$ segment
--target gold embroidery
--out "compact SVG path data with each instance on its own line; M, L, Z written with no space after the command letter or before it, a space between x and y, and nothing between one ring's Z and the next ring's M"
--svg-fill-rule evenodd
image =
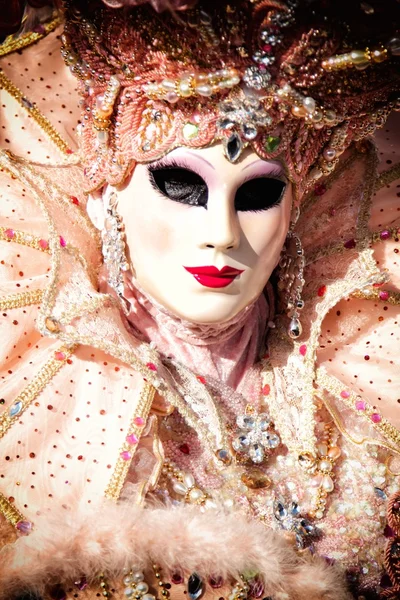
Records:
M63 365L65 365L75 349L74 347L68 349L63 346L56 350L55 355L59 356L52 358L41 368L37 374L24 390L23 390L13 402L0 416L0 439L5 435L10 428L20 417L33 401L43 390L52 378L56 375Z
M120 449L119 457L117 460L115 468L104 494L106 498L117 501L119 497L138 444L130 444L126 441ZM144 428L139 426L134 422L139 418L146 420L150 411L155 393L155 388L150 383L145 382L140 395L139 401L129 427L129 435L134 435L139 439Z
M334 377L327 374L324 368L318 368L316 374L316 382L319 387L326 390L330 394L338 398L358 416L368 421L370 425L376 429L390 445L383 443L378 440L366 438L355 443L373 443L388 448L400 454L400 431L396 429L392 424L368 404L365 400L361 400L360 396L344 386L345 385ZM357 410L356 404L357 400L362 402L362 409ZM378 415L374 420L372 415Z
M22 513L16 509L10 501L0 492L0 512L12 526L16 527L17 523L21 521L26 521L26 519Z
M382 290L375 288L370 288L367 290L360 290L353 293L350 295L354 298L357 298L371 300L380 300L392 305L400 305L400 292L388 290L384 290L383 294L384 293L388 295L383 298L381 296Z
M9 310L42 303L41 302L43 297L43 290L38 289L38 290L22 292L22 293L11 295L0 298L0 310L3 311Z
M27 246L45 253L50 254L50 250L49 245L47 241L37 236L35 236L19 230L16 230L5 227L0 227L0 240L3 241L19 243L19 244Z
M2 44L0 44L0 57L5 56L19 50L21 50L37 42L53 31L59 26L61 22L60 18L57 17L49 22L42 25L44 31L40 32L31 31L21 36L16 37L13 35L8 36Z
M0 71L0 89L3 89L10 94L23 109L24 109L62 154L67 155L72 154L72 151L66 141L61 136L47 118L42 114L34 103L28 100L21 90L13 84L13 83L4 73Z
M386 185L390 185L394 181L400 178L400 163L396 163L396 164L380 174L376 181L375 186L375 191L379 190Z

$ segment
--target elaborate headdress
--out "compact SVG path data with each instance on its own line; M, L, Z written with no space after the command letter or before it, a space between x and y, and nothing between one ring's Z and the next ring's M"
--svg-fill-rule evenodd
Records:
M336 20L328 7L322 10L318 3L271 0L216 2L204 1L188 11L156 13L150 6L114 9L105 8L99 0L78 8L76 1L65 0L66 29L63 38L63 54L67 63L82 82L84 113L81 144L89 188L95 188L107 180L115 184L122 181L133 164L157 159L178 146L203 147L220 138L229 161L237 161L244 146L250 145L262 159L283 157L293 181L302 188L333 170L340 156L351 142L360 140L382 125L398 101L400 40L395 37L371 40L371 35L361 27L362 15L358 15L357 36L342 16L353 13L351 8Z

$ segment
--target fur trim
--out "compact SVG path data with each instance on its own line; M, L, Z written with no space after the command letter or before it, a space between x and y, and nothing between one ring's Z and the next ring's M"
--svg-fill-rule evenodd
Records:
M284 536L267 528L261 523L249 520L238 514L215 511L200 512L197 507L142 509L125 503L117 505L106 502L101 505L76 511L65 511L38 518L31 536L21 538L13 545L5 547L0 554L0 599L7 599L13 594L28 591L43 593L45 586L57 583L68 583L84 575L90 580L102 571L111 576L121 576L124 570L133 566L144 568L155 562L168 572L179 569L186 573L196 572L205 577L216 574L237 579L240 573L255 569L264 579L266 596L286 598L293 600L348 600L343 577L323 560L307 554L299 555Z

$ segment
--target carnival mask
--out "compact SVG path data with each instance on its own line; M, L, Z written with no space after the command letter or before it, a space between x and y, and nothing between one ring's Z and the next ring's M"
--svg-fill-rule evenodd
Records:
M148 164L138 164L130 180L118 193L118 212L124 224L126 242L138 285L155 300L174 314L186 320L197 323L222 323L233 317L259 297L278 261L289 225L291 205L291 187L279 162L262 160L250 150L238 164L231 164L225 160L220 144L204 149L177 149L159 161Z

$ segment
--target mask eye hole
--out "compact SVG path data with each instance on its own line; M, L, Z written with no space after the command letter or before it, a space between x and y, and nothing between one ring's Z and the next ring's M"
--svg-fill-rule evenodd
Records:
M173 201L194 206L199 206L206 207L208 198L208 190L207 185L203 179L195 172L186 168L170 166L155 168L149 168L149 176L150 182L153 188L164 196Z
M280 204L285 192L287 184L283 180L269 177L259 177L248 180L239 187L236 193L235 200L235 210L246 212L258 212L267 210Z

